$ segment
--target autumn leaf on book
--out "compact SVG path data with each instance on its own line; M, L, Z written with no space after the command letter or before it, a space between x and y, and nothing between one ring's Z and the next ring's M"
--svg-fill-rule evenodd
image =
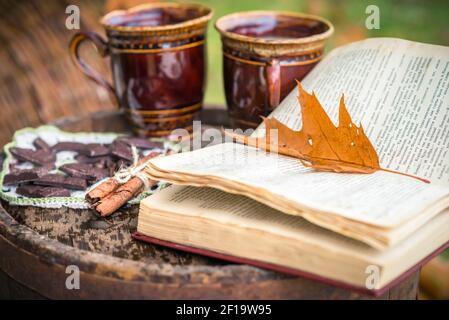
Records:
M339 113L339 123L337 128L333 123L321 105L314 93L310 94L306 92L298 81L299 94L298 99L302 114L302 130L294 131L274 118L263 118L265 126L265 137L250 137L230 132L225 132L237 142L247 145L293 157L298 158L304 166L319 170L346 173L363 173L368 174L381 170L409 176L420 180L429 184L427 180L404 173L394 171L380 167L379 160L377 153L364 131L362 125L356 126L353 122L346 108L343 94L340 100ZM275 131L277 135L277 139L270 137Z

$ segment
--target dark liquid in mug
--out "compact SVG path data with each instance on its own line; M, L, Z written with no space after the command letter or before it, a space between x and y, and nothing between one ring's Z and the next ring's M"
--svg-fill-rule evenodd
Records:
M182 12L168 8L160 9L162 8L151 8L153 9L144 10L134 13L129 13L124 15L113 17L108 21L110 24L118 26L135 27L158 26L170 25L179 23L183 22L200 17L202 15L197 13L198 11L189 10L185 10Z
M276 40L293 39L307 37L323 33L328 29L326 25L318 21L305 19L293 19L286 17L282 20L276 19L273 17L259 17L246 22L244 21L229 29L227 31L242 35L270 40Z
M226 102L235 127L253 127L260 123L260 115L267 116L272 110L269 105L267 93L269 89L264 75L265 67L224 58L224 75ZM258 16L240 18L230 22L226 31L249 37L273 41L303 38L308 37L326 32L330 27L318 20L299 17L262 15ZM295 87L295 79L302 80L307 73L315 66L316 62L308 64L286 67L281 68L280 76L281 80L280 89L280 96L281 100ZM241 52L232 54L248 60L265 61L255 53ZM301 52L295 55L276 57L281 61L289 61L297 56L301 56ZM309 60L313 58L304 58Z
M130 117L131 121L138 132L152 132L157 136L161 132L177 128L188 127L191 123L196 111L195 107L201 104L204 95L205 65L205 49L202 35L189 38L185 38L182 28L173 32L173 40L165 40L155 37L148 42L132 35L125 40L136 43L130 48L138 48L144 46L148 46L146 50L111 51L111 60L116 92L122 107L133 112ZM107 22L113 26L134 27L149 27L171 25L194 19L205 15L209 12L202 9L162 7L164 8L152 8L111 17ZM179 40L175 37L180 37L183 43L180 50Z

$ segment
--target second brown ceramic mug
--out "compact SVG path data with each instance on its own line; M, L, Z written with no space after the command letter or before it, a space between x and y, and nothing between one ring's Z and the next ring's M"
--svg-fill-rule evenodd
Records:
M73 60L85 75L107 89L116 98L130 120L137 134L149 136L168 136L176 127L191 130L193 118L201 108L204 94L206 66L205 44L207 23L212 18L212 10L201 5L176 3L152 3L125 10L111 12L100 20L106 31L108 42L97 34L90 32L77 33L70 42L70 52ZM79 54L80 44L87 40L91 41L102 56L110 55L114 85L112 85L82 60Z
M333 25L323 18L299 13L268 11L252 11L228 15L217 20L215 27L220 32L222 40L224 81L226 101L233 126L242 128L255 127L261 122L260 116L267 116L296 85L295 79L302 80L320 60L323 54L324 42L333 32Z

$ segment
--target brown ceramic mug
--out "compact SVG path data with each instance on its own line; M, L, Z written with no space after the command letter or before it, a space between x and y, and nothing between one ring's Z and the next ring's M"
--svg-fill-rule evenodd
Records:
M194 4L160 3L150 3L127 10L113 11L102 18L101 23L107 32L107 41L95 33L89 32L78 33L71 39L70 52L73 60L84 74L109 91L117 100L131 122L137 134L150 136L166 136L175 128L184 128L190 130L194 117L201 108L205 89L206 57L205 45L207 24L213 15L212 10L204 6ZM102 57L110 56L114 85L107 81L80 58L79 45L86 40L92 41Z
M260 122L260 116L267 116L295 86L295 79L302 80L320 60L323 54L324 42L333 32L333 25L323 18L299 13L268 11L252 11L247 12L231 14L218 19L214 27L221 33L223 56L223 66L225 93L228 110L234 127L256 127Z

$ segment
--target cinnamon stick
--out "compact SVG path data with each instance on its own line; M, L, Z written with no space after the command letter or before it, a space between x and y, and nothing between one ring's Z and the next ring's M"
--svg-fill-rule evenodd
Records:
M144 187L144 184L140 178L134 177L126 183L122 185L116 190L101 200L96 204L94 209L103 217L109 216L126 203L133 198L142 192ZM150 180L150 187L154 186L158 181L154 180Z
M120 186L116 179L112 178L109 178L109 179L103 182L89 192L87 193L85 198L88 203L93 204L99 201L114 191Z
M141 192L143 191L144 185L143 181L137 177L133 177L127 182L121 185L113 178L111 178L101 184L87 194L86 199L99 214L103 217L109 216L111 214ZM153 152L139 160L139 165L160 154L156 152ZM149 180L150 187L154 186L158 182L154 180Z
M115 178L109 178L109 179L100 184L86 194L85 198L87 202L94 206L99 201L116 190L120 185ZM156 156L160 154L157 152L153 152L139 160L138 165L139 165Z
M108 216L114 212L123 205L129 200L142 191L144 185L140 178L134 177L111 193L98 202L94 209L103 217Z

